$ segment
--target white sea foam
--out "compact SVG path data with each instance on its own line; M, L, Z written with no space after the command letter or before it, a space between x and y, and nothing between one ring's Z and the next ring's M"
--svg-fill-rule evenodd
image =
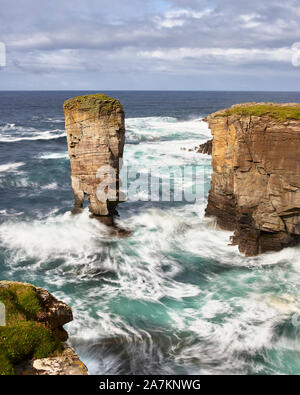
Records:
M40 221L20 222L6 222L0 225L0 238L3 245L10 249L14 249L22 254L23 253L32 258L37 258L42 262L50 259L61 258L65 256L70 256L73 254L80 259L89 254L89 248L93 248L93 244L97 242L97 236L101 238L101 231L104 235L105 228L100 225L98 221L89 219L87 210L85 213L76 217L72 216L68 213L59 216L49 217L45 220Z
M0 136L0 142L6 142L4 143L23 141L30 140L28 141L41 140L47 140L56 139L60 138L65 137L65 131L61 129L48 130L44 131L40 131L36 129L31 130L27 128L24 128L24 133L1 133Z
M25 165L25 163L23 162L16 162L14 163L9 163L0 165L0 173L10 172L14 172L17 171L18 168Z
M17 126L16 124L12 123L7 123L7 124L0 126L0 132L36 132L36 129L32 127Z
M48 152L48 153L41 154L39 157L41 159L68 159L68 154L67 152L63 153Z
M58 184L55 182L51 182L53 183L47 184L41 187L41 189L46 190L56 190L58 188Z
M43 119L40 121L47 123L60 123L64 122L64 119L62 118L54 118L48 117L50 118Z
M18 216L23 214L23 212L22 211L18 211L13 209L8 210L4 209L5 210L0 210L0 215L2 216L13 217Z
M184 121L179 121L175 118L169 117L147 117L143 118L130 118L126 119L126 141L129 143L138 143L144 141L158 141L176 139L184 140L193 137L198 138L198 142L203 139L209 138L210 134L207 123L200 119Z

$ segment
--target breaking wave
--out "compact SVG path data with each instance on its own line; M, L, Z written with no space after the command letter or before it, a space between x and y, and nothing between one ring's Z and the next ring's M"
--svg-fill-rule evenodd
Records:
M49 152L50 153L45 153L40 155L39 158L42 159L68 159L68 154L67 152L63 153Z
M15 124L5 124L4 126L0 126L0 142L5 143L24 141L45 140L57 139L65 137L65 131L62 129L44 130L44 131L31 127L16 126Z
M171 117L145 117L143 118L130 118L126 119L126 142L128 143L137 144L141 142L151 142L169 140L184 140L197 137L200 140L208 138L210 132L207 126L207 123L200 118L195 120L179 121L175 118Z
M10 172L14 172L20 167L24 166L26 164L22 162L15 162L17 163L13 163L1 164L0 167L0 173ZM1 177L1 173L0 175Z

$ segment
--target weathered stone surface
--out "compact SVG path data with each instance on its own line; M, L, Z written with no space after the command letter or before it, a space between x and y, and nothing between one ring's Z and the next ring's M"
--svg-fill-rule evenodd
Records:
M265 103L246 103L209 115L207 119L213 135L212 159L213 173L206 214L210 216L215 216L220 227L235 231L231 242L238 244L240 251L248 255L254 255L268 251L276 251L299 242L300 231L300 104L294 103L285 104Z
M124 113L122 106L119 101L115 99L102 94L95 94L91 95L80 96L67 100L64 104L65 122L72 175L71 176L75 202L74 213L81 210L85 197L90 201L89 209L94 215L105 216L113 214L118 203L119 199L119 161L123 155L124 142L125 136ZM105 178L105 173L100 174L98 170L108 165L114 170L116 183L115 195L110 197L103 201L100 201L97 196L97 187Z
M26 362L22 367L19 367L19 373L22 375L88 375L87 369L83 362L80 360L74 350L69 346L65 344L65 348L62 353L58 356L34 360Z
M63 325L73 320L73 316L71 308L63 302L58 300L52 295L47 291L41 288L36 288L37 295L40 301L41 310L37 314L37 320L42 323L47 327L56 332L56 334L62 341L66 341L68 337L67 332L63 329Z

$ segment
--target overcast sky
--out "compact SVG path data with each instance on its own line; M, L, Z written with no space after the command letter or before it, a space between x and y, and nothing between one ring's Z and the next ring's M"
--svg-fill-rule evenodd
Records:
M300 0L211 0L0 0L0 41L6 45L6 67L0 67L0 89L71 89L78 90L152 89L239 90L300 90L300 67L293 67L291 60L294 53L291 46L300 40Z

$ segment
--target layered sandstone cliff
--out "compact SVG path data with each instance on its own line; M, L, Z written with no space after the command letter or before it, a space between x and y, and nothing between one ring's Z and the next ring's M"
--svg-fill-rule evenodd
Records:
M35 287L31 284L7 281L0 281L0 375L9 375L13 374L30 375L87 375L87 369L70 346L65 343L68 337L63 325L73 320L72 309L63 302L58 300L44 289Z
M112 215L114 212L119 200L119 179L120 161L123 155L124 142L125 136L124 113L122 106L119 101L103 94L95 94L91 95L79 96L68 100L64 103L65 123L67 135L68 149L71 165L71 170L72 186L75 200L74 213L81 210L85 197L90 201L89 209L94 215L105 216ZM102 195L98 188L101 183L109 178L108 185L111 181L110 193L107 193L108 186Z
M300 230L300 104L246 103L209 115L207 119L213 135L212 160L213 171L211 185L206 212L207 216L215 216L220 228L235 231L231 241L239 246L239 250L247 255L254 255L269 251L276 251L299 242Z

